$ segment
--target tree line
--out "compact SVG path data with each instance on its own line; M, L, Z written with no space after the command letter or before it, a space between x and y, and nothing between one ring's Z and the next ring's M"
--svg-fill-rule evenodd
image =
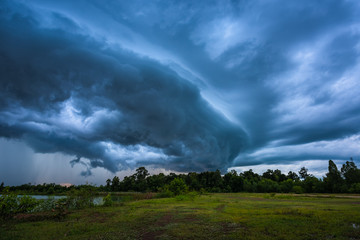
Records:
M225 192L270 192L287 193L291 192L298 193L360 193L360 171L352 160L343 164L340 171L332 160L329 160L328 173L321 179L309 174L307 168L302 167L298 173L290 171L286 174L277 169L273 170L269 169L261 175L257 174L250 169L239 174L234 170L231 171L222 176L219 170L215 171L208 171L199 173L193 172L186 174L179 174L171 173L168 175L161 173L150 176L146 168L142 167L138 168L135 174L125 177L122 181L116 176L112 179L107 179L105 187L106 191L123 191L121 192L134 191L144 192L146 191L157 192L167 188L171 184L174 179L181 179L190 191Z
M111 179L107 179L105 185L98 186L90 185L84 185L65 187L53 183L49 184L30 185L30 183L17 186L8 187L10 191L16 191L31 194L59 194L76 189L90 188L94 192L161 192L167 189L175 183L180 184L184 184L189 191L212 192L258 192L299 193L360 193L360 170L352 160L346 162L339 170L333 161L329 159L328 171L324 177L320 179L308 173L308 168L302 167L298 173L290 171L286 174L277 169L273 170L269 169L261 175L254 172L251 169L238 174L234 169L222 176L220 171L209 171L198 173L194 172L190 172L186 174L180 174L170 173L168 176L162 173L151 175L145 167L138 168L134 174L126 177L121 181L117 175ZM0 192L5 188L3 182L0 186Z

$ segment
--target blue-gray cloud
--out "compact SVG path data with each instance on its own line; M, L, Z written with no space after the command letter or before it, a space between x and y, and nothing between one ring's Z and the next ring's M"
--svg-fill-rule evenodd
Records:
M0 24L1 46L1 98L5 100L1 106L0 117L1 136L9 138L20 138L38 152L60 152L80 157L72 163L80 162L81 156L91 160L91 167L103 167L114 172L143 164L183 171L226 168L246 144L246 135L243 130L212 109L201 96L199 90L196 86L182 78L168 67L155 61L96 40L82 33L71 20L57 13L48 12L47 20L52 22L51 28L43 27L35 13L17 10L12 4L4 5ZM136 159L131 153L142 150L143 155ZM56 26L72 26L72 33ZM10 7L5 13L5 7Z
M304 2L286 1L160 1L153 2L137 0L131 2L111 1L51 1L35 0L30 2L20 1L2 1L0 11L0 75L1 79L0 130L1 137L21 139L38 152L60 152L75 156L92 160L86 168L103 167L113 172L141 165L148 165L181 171L215 169L225 169L232 166L333 158L322 148L311 147L326 140L328 148L336 143L343 149L347 139L356 139L360 133L360 98L358 93L360 70L359 56L360 50L359 4L355 1L308 1ZM349 154L330 152L340 160L356 154L355 148L349 148ZM91 174L86 170L83 175Z

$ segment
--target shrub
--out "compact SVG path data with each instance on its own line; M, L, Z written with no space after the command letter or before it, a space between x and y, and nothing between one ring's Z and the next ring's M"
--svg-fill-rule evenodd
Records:
M46 199L38 200L38 204L33 210L33 212L49 211L53 209L55 209L56 203L57 205L57 200L53 199L55 198L51 196L50 195L48 199Z
M190 192L187 194L189 198L189 199L193 201L195 198L196 197L200 194L194 191L193 191L191 192Z
M8 189L5 189L5 190L2 196L0 196L0 217L3 218L9 218L18 213L23 213L32 211L38 204L37 200L26 195L22 196L18 196L14 193L9 193Z
M111 195L109 194L103 198L103 203L104 201L103 206L112 206L113 204L113 200L112 202Z
M207 193L205 189L203 188L202 187L199 191L199 194L202 195Z
M185 201L183 200L189 201L193 201L198 194L197 192L190 192L186 194L181 194L176 196L175 199L178 201Z
M174 193L173 192L169 190L169 185L165 185L164 187L159 189L159 191L156 196L158 198L169 198L174 196Z
M23 195L25 196L18 197L18 201L17 212L20 213L29 212L33 210L38 204L38 201L35 199L27 195Z
M360 183L353 183L350 188L349 191L352 193L360 193Z
M300 186L293 186L292 191L293 192L297 194L300 194L304 192L303 188Z
M75 190L73 189L69 192L68 192L66 200L66 207L71 208L80 209L88 207L93 207L94 205L94 194L92 190L90 189L85 189Z
M170 183L168 188L175 196L178 195L185 193L188 191L188 188L185 182L182 178L174 178Z

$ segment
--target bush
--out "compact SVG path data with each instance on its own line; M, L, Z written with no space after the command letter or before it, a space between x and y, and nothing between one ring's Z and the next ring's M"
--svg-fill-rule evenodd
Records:
M31 212L38 204L37 200L31 197L26 195L22 196L18 196L14 193L9 193L8 189L5 189L5 190L2 196L0 196L0 217L6 219L6 218L10 218L16 214L19 213Z
M177 201L192 201L194 200L197 195L198 197L198 193L193 191L194 192L190 192L186 194L177 195L175 198Z
M3 218L8 218L12 216L16 213L17 207L17 196L13 193L9 193L5 190L4 194L1 196L0 197L0 216Z
M350 188L349 191L349 192L354 193L360 193L360 183L353 183Z
M158 192L156 196L158 198L169 198L174 196L174 193L173 192L169 190L169 185L165 185L164 188L160 188L159 190L159 194Z
M113 204L113 200L112 202L111 195L109 194L103 198L103 203L104 201L103 206L112 206Z
M80 209L88 207L93 207L94 205L94 194L92 190L90 189L85 189L75 190L73 189L69 192L68 193L65 202L66 207L71 208Z
M168 187L169 191L171 191L175 196L178 195L185 193L188 191L188 188L185 182L182 178L175 178L175 179L171 181Z
M205 189L203 188L202 187L199 191L199 194L202 195L207 193Z
M23 195L25 196L18 197L18 207L17 212L19 213L30 212L38 205L38 201L35 199L27 195Z
M300 194L304 192L303 188L300 186L293 186L292 191L293 192L297 194Z
M187 194L190 200L193 201L195 198L196 197L200 194L194 191L191 192L190 192Z
M57 202L58 201L53 198L55 197L49 196L49 198L47 199L38 200L38 204L33 210L33 212L50 211L54 209L55 209Z

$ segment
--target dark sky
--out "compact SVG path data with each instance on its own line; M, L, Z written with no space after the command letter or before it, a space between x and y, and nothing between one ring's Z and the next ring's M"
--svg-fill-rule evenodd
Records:
M126 174L143 165L155 171L203 171L220 169L224 173L230 168L241 170L252 168L261 171L267 168L297 171L300 166L306 165L317 175L323 174L327 167L327 160L332 159L340 164L352 157L359 166L360 154L360 4L358 0L298 1L225 1L153 1L135 0L129 1L71 0L53 1L46 0L18 1L1 0L0 6L0 180L12 185L26 182L66 182L81 183L87 181L103 184L106 177Z

